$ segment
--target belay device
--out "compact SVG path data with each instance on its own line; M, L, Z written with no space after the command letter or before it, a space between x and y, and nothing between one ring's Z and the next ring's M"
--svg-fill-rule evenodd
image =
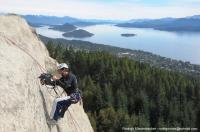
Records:
M48 91L51 96L56 97L60 97L62 95L59 90L56 84L57 83L54 83L52 79L53 75L49 73L43 73L37 78L40 78L40 81L45 83L41 85L45 85L46 86ZM56 95L54 95L52 94L52 90L53 90Z

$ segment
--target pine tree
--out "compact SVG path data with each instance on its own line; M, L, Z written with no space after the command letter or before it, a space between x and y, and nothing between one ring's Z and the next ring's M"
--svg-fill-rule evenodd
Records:
M54 56L55 47L52 41L48 41L46 45L47 48L49 52L49 55L54 58L53 54Z

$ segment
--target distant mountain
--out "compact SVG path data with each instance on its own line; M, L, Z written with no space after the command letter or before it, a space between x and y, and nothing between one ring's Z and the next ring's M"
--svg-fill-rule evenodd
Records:
M63 36L68 37L82 38L94 36L92 35L95 35L87 31L80 29L78 30L76 30L69 32L64 33Z
M37 23L47 25L55 25L64 24L68 22L68 23L72 23L80 20L76 19L78 18L68 17L69 16L62 17L52 16L36 15L25 15L21 16L24 17L29 23L33 23L35 24Z
M193 15L195 16L186 17L186 18L199 19L200 19L200 15Z
M52 27L48 29L51 29L60 31L67 32L71 31L76 30L77 27L71 24L67 23L66 23L62 25L55 25Z
M80 19L81 21L86 22L97 23L102 24L100 23L105 24L117 24L122 23L127 21L123 20L113 20L99 19Z
M171 18L153 19L148 19L140 21L136 21L128 22L116 25L116 26L123 27L127 27L144 28L151 28L159 30L172 31L200 31L200 16L196 15L198 16L194 16L182 18Z
M101 23L90 22L84 21L79 21L71 23L72 24L76 26L77 26L81 27L94 25L101 24Z
M129 23L138 22L142 22L152 20L154 19L132 19L127 21L124 23Z
M34 25L35 24L52 25L58 25L67 23L72 24L78 26L86 26L100 24L118 24L126 21L116 20L109 20L93 19L80 19L72 17L66 16L62 17L52 16L36 15L22 15L22 17L23 17L30 23Z

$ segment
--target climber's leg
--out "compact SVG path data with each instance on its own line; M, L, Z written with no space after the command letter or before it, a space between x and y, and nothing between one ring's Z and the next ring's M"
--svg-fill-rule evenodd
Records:
M67 97L56 98L53 103L52 109L50 114L50 118L53 119L57 120L59 117L59 113L62 108L63 104L63 102L64 102L70 98L69 96L65 96Z
M80 92L79 91L72 93L70 96L71 98L67 100L64 102L63 101L63 106L60 112L59 116L63 118L65 113L65 112L71 104L76 104L81 98Z
M72 104L70 99L67 99L69 100L65 100L63 103L63 106L59 114L59 116L63 118L66 111L71 104Z

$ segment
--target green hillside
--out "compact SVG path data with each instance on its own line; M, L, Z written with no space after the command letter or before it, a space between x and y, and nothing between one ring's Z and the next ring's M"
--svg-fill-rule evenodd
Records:
M200 78L156 68L154 68L149 65L134 61L127 58L119 58L106 52L93 52L76 50L75 52L72 48L64 48L60 45L55 46L51 43L47 43L47 47L51 56L60 62L65 62L69 63L71 69L78 79L79 87L83 93L83 102L84 108L88 115L94 129L99 132L106 131L120 131L124 128L131 127L151 127L155 128L164 127L170 128L171 127L200 127Z

